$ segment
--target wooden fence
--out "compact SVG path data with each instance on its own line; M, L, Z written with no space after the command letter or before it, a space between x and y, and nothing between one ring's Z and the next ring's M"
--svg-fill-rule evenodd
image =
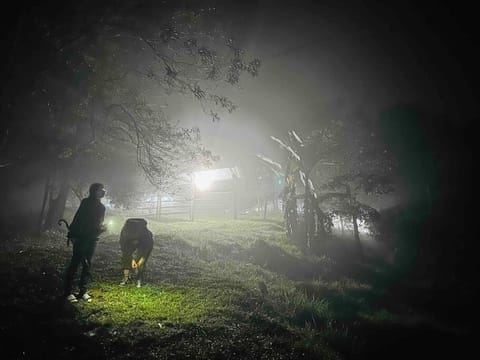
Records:
M214 192L207 192L197 193L194 197L180 196L153 196L137 203L123 211L124 215L130 217L143 217L157 220L182 219L187 219L192 221L196 218L201 217L219 216L237 218L237 205L235 193L230 191L216 191Z

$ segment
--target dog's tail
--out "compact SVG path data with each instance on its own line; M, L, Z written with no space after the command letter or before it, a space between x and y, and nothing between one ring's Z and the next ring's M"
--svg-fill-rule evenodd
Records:
M66 220L62 218L60 220L59 218L58 224L60 227L63 222L69 231L70 230L70 226Z
M58 225L61 226L63 222L67 228L67 230L71 231L70 230L70 226L66 220L62 218L58 220ZM67 236L67 248L70 244L70 242L71 240L69 236Z

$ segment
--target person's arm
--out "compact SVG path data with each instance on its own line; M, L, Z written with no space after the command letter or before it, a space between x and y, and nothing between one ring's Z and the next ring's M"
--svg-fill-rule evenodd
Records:
M105 225L104 226L105 209L105 208L102 204L101 217L100 215L99 227L100 233L102 233L106 231L107 229Z
M105 207L100 203L96 203L92 208L92 213L90 218L91 220L90 227L90 231L92 236L97 237L107 229L103 226L103 224L105 211Z
M105 208L103 207L101 211L100 221L100 225L102 225L104 221L105 213Z
M81 228L84 221L86 205L85 203L85 199L83 199L80 204L79 208L77 210L71 223L68 235L69 239L71 237L77 236Z

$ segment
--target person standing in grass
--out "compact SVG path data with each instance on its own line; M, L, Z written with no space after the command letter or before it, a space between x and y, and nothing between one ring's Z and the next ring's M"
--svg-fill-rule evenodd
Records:
M66 271L64 290L64 295L69 302L77 302L79 299L91 301L91 297L87 292L87 283L91 276L90 274L91 262L96 246L100 234L106 230L103 224L105 213L105 206L100 202L106 192L102 183L93 183L89 189L89 196L83 199L75 215L69 228L68 237L73 242L73 254ZM79 284L79 292L77 296L72 293L73 281L79 265L82 267Z
M147 220L140 218L132 218L127 220L122 228L120 236L120 244L122 255L123 278L120 285L123 286L129 283L131 269L137 272L137 287L141 287L144 277L146 263L153 248L153 236L147 227ZM136 251L136 256L133 255Z

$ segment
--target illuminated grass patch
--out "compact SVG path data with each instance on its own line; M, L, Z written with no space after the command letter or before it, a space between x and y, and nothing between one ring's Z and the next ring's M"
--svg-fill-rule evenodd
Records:
M253 244L258 240L266 241L266 243L280 248L287 253L298 258L302 256L300 250L287 239L282 224L283 220L277 216L275 219L264 221L250 217L242 217L237 220L229 219L206 218L196 219L195 221L159 222L148 218L148 227L156 237L178 239L185 241L190 245L202 249L211 249L219 246L230 247L232 246L240 249L250 249ZM126 218L118 215L113 214L106 217L107 231L104 236L116 242Z
M262 222L249 219L229 220L214 220L200 219L193 222L167 223L150 222L150 226L154 234L183 239L193 246L202 247L209 247L213 244L234 245L245 249L250 248L255 241L262 240L269 244L279 247L288 253L298 257L301 256L299 249L288 241L283 228L277 221L267 222Z
M183 324L200 322L213 315L217 317L229 308L223 300L223 294L220 290L205 289L183 286L159 285L148 285L138 288L132 286L121 287L115 284L96 282L91 285L89 292L93 296L93 301L89 303L80 302L78 306L89 320L104 323L126 324L137 321L156 324L161 323L179 323Z
M126 218L114 215L108 218L110 228L99 241L93 261L92 280L88 289L93 298L91 304L83 301L73 305L66 303L66 311L59 317L55 308L53 320L59 324L59 332L71 330L82 339L99 343L109 349L111 358L132 358L142 351L152 351L152 358L166 358L173 354L181 358L219 358L242 358L241 354L269 354L263 358L297 358L309 353L308 358L337 358L331 349L351 349L362 335L363 329L375 331L385 326L390 328L403 326L401 317L376 305L383 293L368 277L356 277L353 272L335 273L337 259L302 254L294 245L289 243L278 221L248 219L228 220L199 219L195 221L160 223L149 219L149 227L155 235L154 249L146 269L145 285L138 289L133 283L121 288L118 284L123 274L120 261L119 231ZM66 246L65 231L45 232L41 239L27 238L9 244L8 252L0 252L2 271L18 280L5 282L17 295L14 304L20 304L19 312L25 305L29 315L36 313L37 306L54 305L61 290L65 267L71 256L71 247Z

